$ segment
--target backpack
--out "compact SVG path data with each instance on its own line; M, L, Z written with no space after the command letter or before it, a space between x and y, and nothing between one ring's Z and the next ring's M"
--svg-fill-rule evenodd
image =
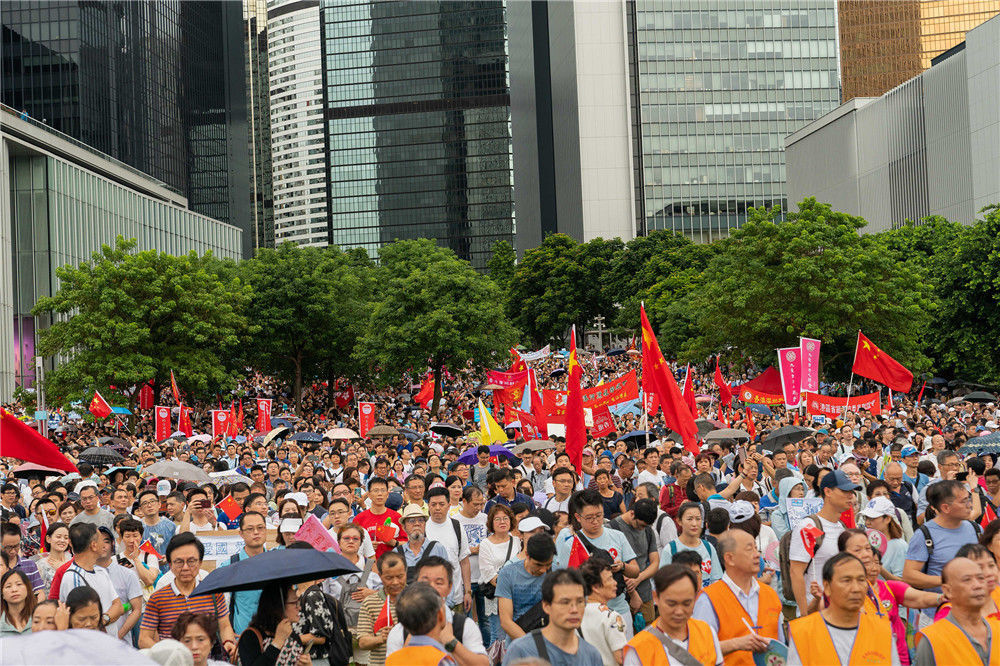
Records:
M347 666L353 658L353 637L348 627L345 615L339 602L332 596L324 593L324 600L332 621L329 626L330 636L324 646L328 651L327 656L330 666Z
M407 584L411 584L416 580L417 574L417 570L426 559L431 556L435 545L439 542L436 541L430 541L424 551L419 560L412 566L407 566ZM404 563L406 558L404 547L401 543L395 549L398 553L404 557Z
M577 531L576 535L580 540L590 555L595 558L599 558L610 564L614 564L614 559L609 552L605 549L600 548L591 543L581 531ZM625 585L624 571L613 572L613 577L616 583L616 596L624 593L626 588Z
M782 593L784 600L792 604L796 603L791 583L790 562L790 551L791 539L795 531L794 527L784 534L779 541L778 557L779 561L780 575L782 583ZM817 514L813 514L806 517L807 520L811 520L822 532L823 526ZM816 538L814 553L819 551L823 543L825 536L825 531Z
M341 581L339 600L349 626L357 626L361 602L351 598L351 595L358 589L367 587L368 580L370 576L374 563L373 559L369 558L365 563L361 575L356 583L352 584Z
M927 549L927 557L922 566L922 572L927 574L927 570L934 547L934 541L926 524L926 523L919 525L918 529L922 534L924 538L924 542ZM972 525L978 538L982 531L981 525L970 519L965 520Z

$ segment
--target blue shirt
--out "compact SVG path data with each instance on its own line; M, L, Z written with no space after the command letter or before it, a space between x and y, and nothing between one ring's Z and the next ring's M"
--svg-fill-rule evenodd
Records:
M175 523L165 517L161 517L157 525L151 526L143 522L144 529L143 534L143 540L149 540L151 544L161 556L165 554L167 545L176 532L177 527Z
M543 576L533 576L525 569L525 560L516 560L501 567L497 580L495 597L512 600L512 619L516 621L521 616L530 608L541 601Z
M615 529L605 527L599 537L594 538L584 535L593 546L607 551L615 559L620 559L624 564L636 560L636 555L630 543L623 533ZM553 569L567 566L574 536L568 528L564 528L556 538L556 553ZM620 614L623 618L631 616L627 600L623 592L607 602L607 606L612 610Z
M257 610L262 590L243 590L232 593L231 610L231 621L234 632L238 635L246 629ZM244 560L250 557L244 547L235 557L234 561ZM234 563L228 561L226 565Z
M939 576L945 564L954 558L957 551L964 545L968 543L974 543L978 541L978 534L970 521L963 522L959 527L951 529L940 526L933 519L925 523L933 541L933 551L928 560L928 552L923 531L916 529L909 543L906 553L905 560L912 560L927 564L925 574L932 576ZM940 592L940 587L936 587L928 591Z
M484 512L488 515L493 506L498 504L509 507L513 504L519 502L523 503L530 509L534 507L534 503L530 497L516 491L513 500L508 500L501 495L497 495L491 499L487 503L484 508Z
M603 666L603 661L600 653L596 647L585 641L582 637L578 639L578 647L575 655L565 652L545 639L543 634L541 637L544 642L547 653L548 661L552 666ZM504 666L523 658L540 657L534 638L530 633L511 642L503 662Z

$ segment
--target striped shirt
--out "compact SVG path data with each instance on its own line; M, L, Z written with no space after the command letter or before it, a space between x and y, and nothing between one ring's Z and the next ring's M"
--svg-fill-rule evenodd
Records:
M228 618L229 612L224 596L220 594L187 597L180 593L172 581L169 585L156 591L149 597L144 610L141 625L141 629L151 629L157 631L161 640L169 638L173 626L179 616L183 613L188 612L209 614L220 620Z

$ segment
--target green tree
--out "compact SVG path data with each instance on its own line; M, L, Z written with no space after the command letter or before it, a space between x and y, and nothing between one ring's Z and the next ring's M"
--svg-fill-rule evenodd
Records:
M953 253L943 258L944 265L939 276L940 309L929 333L930 345L936 359L942 368L964 378L990 384L1000 384L1000 270L1000 207L994 205L984 209L985 216L962 233L956 241Z
M274 249L260 249L255 257L240 266L244 281L254 290L253 319L260 327L247 348L257 367L292 384L295 407L300 410L303 381L324 376L332 379L353 373L352 355L356 343L367 321L371 284L364 275L365 258L356 253L346 255L334 246L325 248L303 247L286 243Z
M921 353L921 342L935 305L924 267L892 250L873 236L861 236L858 232L867 224L863 219L835 211L809 197L782 222L776 210L753 210L747 223L723 241L705 271L703 283L688 299L687 306L700 334L684 346L684 356L689 359L702 358L732 345L758 360L774 355L774 348L796 344L800 335L823 339L824 361L849 365L859 328L914 372L929 367L929 360Z
M457 370L470 363L475 366L489 366L507 357L508 350L516 343L516 332L503 313L501 290L491 279L476 272L469 263L460 259L450 250L438 247L430 239L395 241L380 250L380 265L376 272L379 301L374 305L367 329L357 348L356 355L359 361L367 365L379 383L386 385L397 383L403 374L429 367L434 372L435 388L432 413L436 414L440 400L442 371L447 365Z
M238 369L231 360L235 357L241 336L251 327L243 313L251 291L236 278L223 281L213 267L217 261L210 255L173 256L153 250L135 252L137 242L118 237L114 248L106 245L77 267L66 265L55 270L62 286L54 296L39 299L33 311L36 316L54 315L55 322L40 334L39 349L44 356L65 355L70 357L47 375L47 393L56 401L89 400L95 388L111 399L109 386L116 386L120 392L129 391L129 404L134 408L139 398L135 388L152 379L156 396L174 371L184 390L200 397L233 387Z
M506 295L508 291L516 269L516 253L512 245L506 241L497 241L493 246L491 256L487 263L488 274Z
M546 237L540 246L526 252L515 272L511 285L507 309L512 321L534 345L563 339L572 325L585 326L597 316L602 315L610 319L614 313L613 302L608 291L603 288L602 282L615 257L624 247L620 240L605 241L599 238L582 245L565 234L553 234Z

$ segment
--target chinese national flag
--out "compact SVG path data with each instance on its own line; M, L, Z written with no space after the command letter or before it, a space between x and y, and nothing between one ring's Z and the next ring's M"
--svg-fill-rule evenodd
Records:
M695 455L700 451L697 441L698 430L690 410L686 404L661 352L643 306L640 311L643 340L643 356L644 386L646 386L645 374L648 372L652 375L656 396L659 400L667 427L680 434L685 448Z
M990 502L984 502L983 513L980 523L981 527L985 529L990 522L997 519L997 515L995 511L989 503Z
M879 382L894 390L904 393L910 392L913 380L912 373L873 343L859 330L854 362L851 371L859 375Z
M229 412L227 435L231 437L235 436L238 432L237 425L237 415L235 405L231 400L231 406Z
M434 393L434 386L433 373L429 371L426 376L421 386L420 390L413 398L414 402L421 405L425 409L427 409L433 399Z
M513 360L508 372L514 373L515 372L520 372L528 369L519 352L515 349L510 349Z
M193 436L193 429L190 416L191 408L187 408L182 403L179 407L179 411L178 430L184 433L188 437Z
M581 385L582 367L578 360L575 339L575 325L571 330L570 352L568 366L568 373L569 377L566 406L566 423L565 427L566 451L578 474L582 474L582 453L587 441L587 435Z
M690 372L690 365L688 363L683 391L683 395L684 401L687 405L693 417L698 419L698 413L693 386L693 381Z
M181 403L178 386L175 377L173 370L171 370L170 377L172 394L176 403L180 405Z
M146 553L155 557L158 559L162 559L163 556L152 546L151 542L148 539L143 542L139 548L140 551Z
M716 366L714 376L714 381L719 391L721 405L728 407L732 407L732 391L730 386L724 379L720 369L718 355L716 361Z
M567 563L567 568L577 568L589 559L590 555L586 549L583 543L578 536L574 535Z
M231 495L228 495L216 505L230 520L234 520L240 516L243 512L242 508L238 502Z
M747 431L750 437L748 442L753 443L756 438L756 431L754 419L751 411L749 407L747 407L746 410Z
M387 597L379 615L374 622L372 629L373 634L377 634L379 630L386 627L390 628L395 624L392 617L392 613L388 596Z
M97 390L94 395L94 396L89 406L89 411L97 418L105 418L111 414L112 410L110 405L101 395Z

